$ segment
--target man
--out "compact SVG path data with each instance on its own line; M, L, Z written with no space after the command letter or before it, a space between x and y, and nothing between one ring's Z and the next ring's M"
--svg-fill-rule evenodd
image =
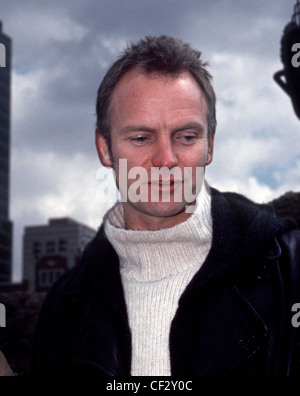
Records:
M212 160L216 124L215 111L215 96L208 73L199 53L180 41L164 36L147 38L130 46L108 71L98 90L96 144L100 160L104 166L113 168L122 199L108 212L96 237L87 247L79 264L56 283L48 295L41 313L35 339L33 355L33 373L37 375L184 376L227 375L287 375L299 373L297 344L298 329L291 324L291 308L298 301L300 238L293 221L277 218L267 206L255 204L244 197L231 193L223 194L209 187L203 177L205 168Z

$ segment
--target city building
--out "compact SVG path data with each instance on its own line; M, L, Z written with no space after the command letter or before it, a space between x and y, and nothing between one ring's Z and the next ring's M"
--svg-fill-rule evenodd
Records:
M0 79L0 283L6 283L11 281L12 265L12 223L9 219L9 191L10 185L9 181L10 171L10 104L11 100L10 96L11 88L11 39L2 32L2 24L0 20L0 42L1 46Z
M28 291L32 293L35 292L42 292L47 291L54 282L63 274L77 263L85 246L96 234L95 230L85 225L81 224L70 218L57 218L55 219L50 219L48 225L32 226L25 227L23 243L23 267L24 273L23 275L24 281L28 283Z

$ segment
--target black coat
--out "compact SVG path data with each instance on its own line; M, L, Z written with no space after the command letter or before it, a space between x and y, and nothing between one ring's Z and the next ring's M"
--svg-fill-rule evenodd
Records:
M186 288L179 301L179 306L171 325L170 342L171 374L179 376L270 375L286 375L299 374L299 352L297 348L299 329L291 325L291 311L293 303L300 303L300 274L300 231L292 231L296 225L290 220L277 218L268 206L255 204L240 195L231 193L222 194L213 189L212 200L213 234L212 247L205 262ZM117 255L106 237L102 226L93 240L86 249L79 264L58 280L46 298L40 315L33 347L33 375L96 375L125 376L130 375L131 359L131 338Z

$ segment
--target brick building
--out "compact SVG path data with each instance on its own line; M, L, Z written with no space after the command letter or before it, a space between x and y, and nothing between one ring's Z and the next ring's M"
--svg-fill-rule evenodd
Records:
M23 277L28 284L29 293L47 291L52 284L64 273L78 262L82 251L86 245L96 234L95 230L85 225L81 224L70 218L57 218L55 219L50 219L48 225L31 226L25 227L23 242L23 268L24 272Z

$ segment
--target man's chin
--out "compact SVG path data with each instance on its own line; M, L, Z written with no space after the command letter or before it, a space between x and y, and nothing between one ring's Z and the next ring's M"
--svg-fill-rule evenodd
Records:
M139 203L131 204L135 209L144 214L153 217L166 218L178 215L184 213L187 205L185 202L146 202L148 203L139 202Z

